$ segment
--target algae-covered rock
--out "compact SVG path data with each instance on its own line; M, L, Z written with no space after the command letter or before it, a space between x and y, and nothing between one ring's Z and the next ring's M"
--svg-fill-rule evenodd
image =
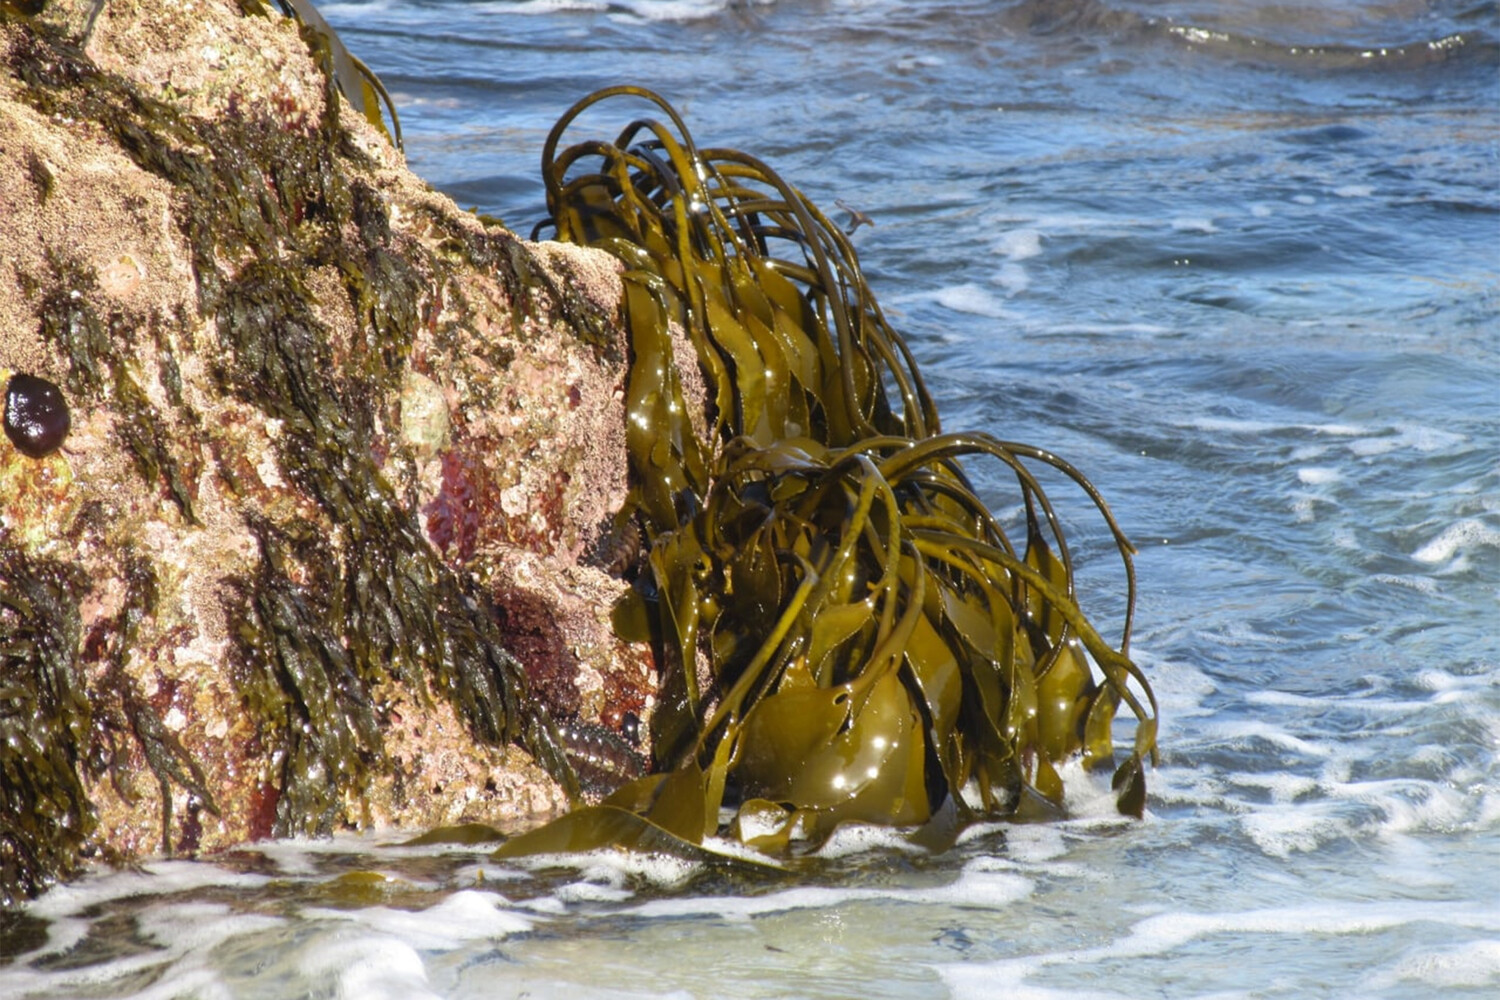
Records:
M627 492L618 265L599 251L526 242L457 209L410 174L386 135L344 103L297 23L256 3L54 0L33 17L11 4L0 10L0 375L43 379L59 388L71 421L60 449L36 457L0 439L0 902L16 902L90 859L208 850L255 838L377 825L512 824L565 807L575 782L546 711L616 727L651 708L649 672L613 635L608 609L623 586L588 562Z

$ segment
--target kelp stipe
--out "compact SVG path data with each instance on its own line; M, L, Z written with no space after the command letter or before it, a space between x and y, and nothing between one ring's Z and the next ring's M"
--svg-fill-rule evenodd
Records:
M635 502L649 551L644 579L616 609L622 635L649 636L659 654L663 693L650 727L655 772L625 785L603 802L504 845L502 855L617 845L695 844L720 831L720 807L736 810L726 833L762 850L780 851L796 840L819 842L844 821L919 827L920 841L941 847L970 818L1058 814L1065 792L1056 765L1077 755L1091 768L1115 763L1112 723L1122 703L1137 720L1133 747L1114 773L1120 811L1141 816L1145 795L1142 759L1155 756L1156 706L1150 686L1128 655L1131 609L1117 647L1102 637L1077 605L1070 554L1050 501L1026 463L1048 466L1076 484L1096 506L1116 541L1134 609L1133 550L1095 488L1074 467L1048 452L979 433L945 434L906 343L884 320L846 235L763 162L735 150L697 149L680 117L662 98L638 87L616 87L590 95L566 112L547 139L542 159L550 220L558 238L603 248L624 262L625 309L633 360L627 386L628 440ZM998 460L1014 474L1026 515L1026 539L1017 546L976 494L960 463L974 456ZM614 140L561 143L580 114L614 97L649 101L665 119L635 118ZM680 327L706 380L709 420L695 428L672 343Z

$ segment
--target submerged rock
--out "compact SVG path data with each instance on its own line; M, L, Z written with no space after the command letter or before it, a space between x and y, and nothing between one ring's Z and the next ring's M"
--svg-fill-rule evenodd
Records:
M617 262L599 251L526 241L458 209L411 174L385 135L343 104L294 21L227 0L152 5L53 1L33 18L0 11L0 369L54 384L72 417L64 448L41 453L0 439L0 901L17 902L89 859L209 851L257 838L386 825L516 824L558 812L577 789L547 714L617 729L651 710L650 660L614 637L608 609L624 586L588 560L625 500L624 349Z

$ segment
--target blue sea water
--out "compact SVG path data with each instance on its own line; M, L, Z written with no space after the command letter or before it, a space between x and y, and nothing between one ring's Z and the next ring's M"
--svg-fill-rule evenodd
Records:
M910 855L875 832L838 837L816 870L793 882L751 882L669 861L598 856L546 871L496 864L481 851L392 847L393 836L269 844L216 864L172 862L59 888L28 909L49 936L0 970L0 996L199 997L1408 997L1500 995L1500 7L1484 2L1254 0L969 2L653 0L373 0L322 5L323 13L396 96L412 169L458 200L526 232L544 214L538 160L549 127L574 100L605 84L644 84L675 103L701 143L753 151L830 212L840 199L873 219L853 237L872 288L916 355L949 429L973 428L1054 450L1090 476L1141 551L1134 651L1162 701L1161 757L1143 822L1114 818L1106 789L1072 773L1067 822L981 827L941 858ZM1083 497L1056 489L1092 616L1118 623L1124 602L1108 536ZM997 512L1020 514L1000 468L970 468ZM357 906L329 887L356 869L388 873ZM597 120L603 138L624 122Z

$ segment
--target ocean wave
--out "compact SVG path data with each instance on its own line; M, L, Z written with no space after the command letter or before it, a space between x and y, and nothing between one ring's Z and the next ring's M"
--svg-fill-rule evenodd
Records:
M1023 0L1010 6L1003 15L1005 24L1036 36L1098 39L1102 37L1125 43L1162 41L1229 62L1260 65L1299 72L1369 71L1403 73L1456 64L1492 70L1500 45L1487 31L1451 23L1442 26L1453 29L1432 37L1394 39L1381 36L1392 30L1381 23L1385 11L1346 4L1265 7L1216 4L1187 5L1173 17L1141 12L1096 0Z
M1194 49L1235 61L1265 64L1281 69L1324 72L1349 71L1407 72L1452 63L1464 63L1476 66L1492 65L1500 46L1489 36L1481 32L1458 32L1434 39L1384 45L1354 45L1322 42L1289 44L1252 36L1183 24L1167 24L1159 29L1166 37Z
M1457 568L1457 560L1478 549L1500 549L1500 529L1478 519L1463 519L1449 526L1436 536L1412 553L1412 558L1419 562L1432 565L1450 563L1450 568Z
M1168 955L1213 937L1241 938L1252 934L1301 940L1313 935L1325 939L1358 938L1420 924L1491 934L1500 931L1500 912L1491 907L1469 903L1427 902L1378 903L1351 901L1340 903L1220 912L1166 912L1144 917L1119 938L1094 947L1067 949L987 963L947 963L935 966L956 1000L996 996L996 983L1006 983L1005 996L1067 997L1119 996L1075 989L1064 991L1033 985L1026 980L1049 967L1089 968L1120 959L1138 959ZM1463 961L1452 963L1461 985L1484 985L1489 978L1494 956L1481 942L1469 946ZM1399 963L1388 975L1406 978L1407 963Z

